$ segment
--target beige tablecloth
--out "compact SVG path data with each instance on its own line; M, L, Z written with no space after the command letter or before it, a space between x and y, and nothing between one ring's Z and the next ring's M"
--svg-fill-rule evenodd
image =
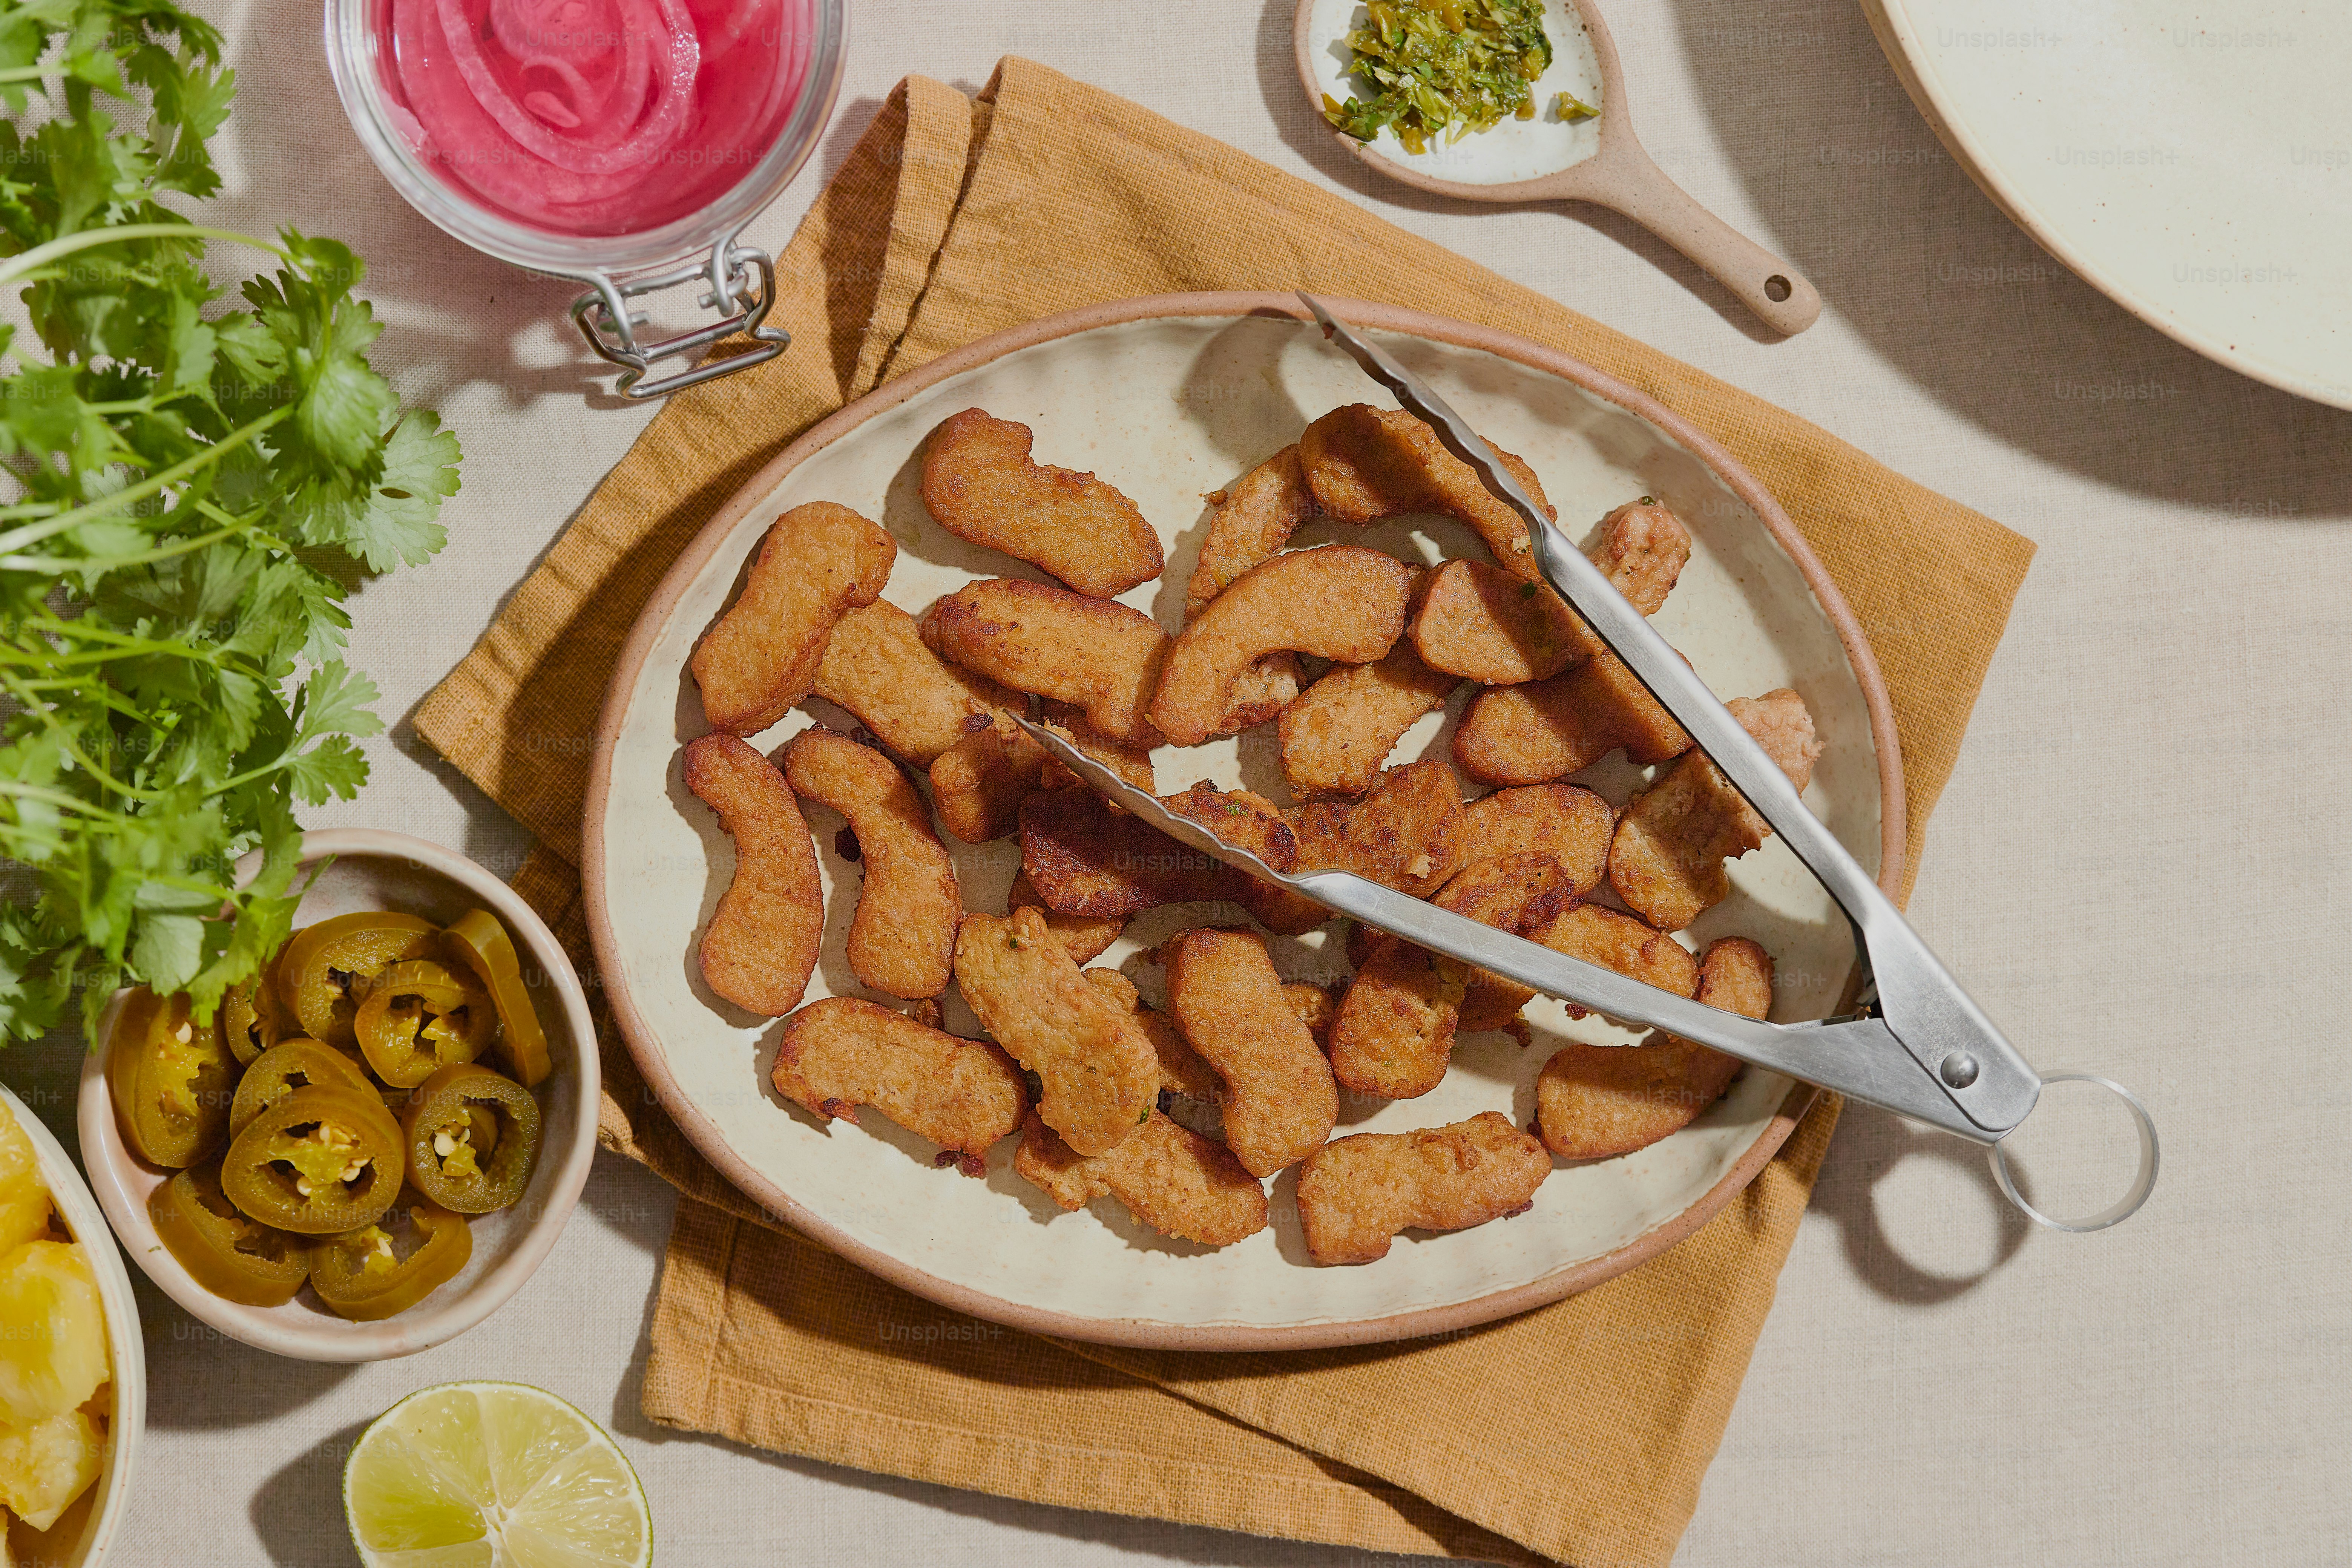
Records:
M2337 1177L2345 1096L2324 1067L2343 1026L2352 753L2336 736L2352 645L2352 420L2214 368L2112 306L2012 228L1943 153L1888 69L1857 5L1724 0L1608 7L1645 143L1693 194L1811 275L1828 302L1821 323L1794 341L1764 341L1702 275L1609 214L1439 203L1378 181L1331 145L1297 90L1282 0L1148 6L1049 0L989 5L857 0L841 110L814 163L748 237L780 251L899 80L914 72L975 91L1001 55L1021 54L1117 92L1817 423L1901 472L2032 536L2041 547L1935 819L1910 915L2037 1062L2101 1067L2147 1093L2166 1131L2164 1184L2143 1215L2103 1238L2048 1238L2003 1220L1980 1162L1863 1109L1843 1115L1676 1560L1681 1568L2305 1563L2341 1557L2352 1523L2340 1468L2352 1428L2334 1356L2352 1328L2352 1191ZM556 1250L506 1310L425 1355L349 1370L283 1362L215 1338L142 1288L152 1411L121 1562L233 1565L350 1563L339 1498L342 1457L361 1426L407 1391L450 1377L516 1378L554 1389L613 1428L646 1483L662 1562L859 1568L883 1559L984 1568L1134 1568L1138 1563L1346 1568L1397 1560L913 1483L656 1428L639 1408L654 1290L677 1200L643 1165L604 1156ZM320 48L317 8L264 3L215 9L238 79L214 221L257 233L287 221L354 244L386 332L373 352L410 398L438 405L467 447L445 553L359 593L352 656L385 690L368 791L305 820L404 828L513 873L530 837L397 721L462 658L652 414L615 404L561 317L569 291L467 252L390 195L343 122ZM78 1042L8 1053L0 1069L69 1141ZM2294 265L2251 234L2209 237L2212 267ZM2070 1173L2047 1154L2031 1163L2047 1185Z

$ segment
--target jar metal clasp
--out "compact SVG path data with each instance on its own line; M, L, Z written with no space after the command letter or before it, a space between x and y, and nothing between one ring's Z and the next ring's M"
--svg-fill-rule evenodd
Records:
M765 250L735 245L730 236L716 242L705 261L661 275L621 281L601 272L586 275L593 287L572 301L571 315L592 352L624 371L615 386L625 396L636 401L656 398L764 363L782 353L792 339L786 329L763 324L777 294L773 261ZM630 299L698 280L709 285L698 302L702 309L722 311L722 320L664 340L640 344L635 332L649 318L628 308ZM748 352L650 380L645 379L656 361L696 354L740 331L757 345Z

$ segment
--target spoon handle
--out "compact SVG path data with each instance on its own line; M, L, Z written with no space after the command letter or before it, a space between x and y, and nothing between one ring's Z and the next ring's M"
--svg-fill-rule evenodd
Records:
M1727 288L1768 325L1788 336L1802 331L1818 318L1822 303L1815 288L1795 268L1725 222L1669 178L1637 143L1629 140L1610 151L1605 175L1601 168L1577 192L1578 196L1617 211L1664 240Z

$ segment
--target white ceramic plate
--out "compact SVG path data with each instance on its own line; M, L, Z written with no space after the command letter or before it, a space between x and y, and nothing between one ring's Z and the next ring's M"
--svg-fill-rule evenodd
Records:
M586 900L608 995L649 1080L696 1145L755 1199L896 1283L977 1314L1065 1334L1120 1342L1233 1348L1358 1342L1433 1331L1534 1305L1620 1270L1689 1230L1746 1179L1787 1133L1788 1079L1751 1070L1693 1127L1634 1156L1556 1171L1527 1216L1448 1236L1411 1236L1380 1264L1324 1269L1306 1261L1286 1174L1273 1185L1277 1222L1247 1242L1216 1252L1160 1239L1108 1202L1066 1215L1011 1173L1007 1143L980 1181L933 1169L929 1146L874 1114L822 1128L768 1085L778 1026L722 1005L699 982L695 945L734 868L730 843L680 781L680 746L706 729L686 659L733 595L742 566L779 512L808 500L835 500L885 523L900 548L886 597L914 613L979 574L1037 575L1019 563L944 534L917 492L923 438L947 415L973 405L1034 428L1038 460L1097 471L1135 500L1167 541L1168 573L1124 596L1174 630L1213 491L1296 438L1308 419L1349 401L1391 401L1272 295L1177 295L1077 311L971 346L842 411L792 447L713 522L656 592L617 668L599 740L583 832ZM1494 439L1529 459L1572 533L1586 534L1612 506L1651 493L1691 523L1696 555L1658 624L1718 690L1737 696L1793 684L1811 705L1826 749L1808 799L1868 867L1899 856L1901 789L1877 677L1849 616L1771 500L1696 431L1598 374L1523 341L1391 308L1343 305ZM1737 894L1691 933L1755 935L1780 961L1782 1018L1821 1016L1837 1005L1853 961L1846 923L1793 858L1775 845L1738 864ZM1497 1035L1466 1037L1442 1088L1419 1100L1348 1105L1340 1131L1413 1130L1497 1109L1528 1122L1537 1071L1560 1040L1610 1037L1549 1001L1531 1006L1532 1049ZM1163 793L1204 777L1282 796L1272 729L1156 760ZM832 852L835 818L810 808L833 918L809 996L861 993L843 958L857 875ZM1466 529L1433 520L1398 520L1366 531L1310 524L1295 544L1346 536L1418 559L1483 552ZM1163 977L1141 954L1175 930L1238 912L1199 904L1147 913L1106 956L1158 1002ZM968 908L1000 911L1019 861L1017 838L954 849ZM1286 976L1327 981L1344 973L1336 925L1274 947ZM1444 749L1461 698L1408 734L1394 761ZM1618 757L1588 780L1621 805L1636 778ZM766 750L812 720L797 711L755 742ZM950 990L949 1027L975 1034L975 1021Z
M408 836L369 828L308 832L297 884L317 870L295 916L297 927L348 912L393 909L446 924L478 908L493 912L513 938L547 1040L553 1070L537 1090L543 1127L541 1152L524 1196L512 1206L470 1218L472 1251L464 1268L414 1308L381 1321L354 1323L331 1312L307 1289L278 1308L249 1307L214 1296L191 1276L159 1241L147 1207L150 1195L173 1173L148 1164L127 1146L113 1111L102 1047L89 1053L79 1089L78 1123L94 1192L127 1251L158 1286L194 1316L239 1341L295 1359L349 1363L407 1355L440 1344L480 1322L517 1291L552 1248L579 1197L593 1158L600 1073L594 1033L578 976L547 925L506 884L461 854ZM127 991L116 995L100 1022L99 1039L108 1039Z
M2006 212L2057 258L2129 311L2197 352L2274 386L2341 407L2352 407L2352 101L2342 79L2352 52L2352 8L2293 0L2246 0L2220 7L2147 0L2093 0L2057 8L2037 0L1864 0L1864 8L1905 86L1953 155Z
M20 1520L9 1528L20 1563L35 1562L41 1546L60 1555L39 1559L61 1568L94 1568L104 1560L130 1503L131 1481L143 1429L147 1389L142 1336L131 1283L100 1209L64 1147L14 1092L0 1085L0 1102L23 1128L33 1145L41 1176L66 1229L83 1248L98 1283L105 1313L110 1361L113 1410L105 1464L98 1481L43 1535L35 1536Z

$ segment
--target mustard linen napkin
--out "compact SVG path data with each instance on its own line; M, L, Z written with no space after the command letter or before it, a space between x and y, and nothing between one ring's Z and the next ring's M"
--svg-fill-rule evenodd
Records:
M1032 63L1008 58L978 100L919 77L898 88L781 258L778 314L796 341L778 361L677 396L612 472L476 648L417 710L416 731L541 837L516 882L593 978L575 867L588 749L613 663L644 602L676 554L739 486L806 426L887 379L988 333L1087 303L1177 290L1297 288L1399 303L1513 331L1590 362L1679 410L1727 446L1783 503L1848 598L1875 647L1895 710L1906 769L1912 866L2033 547L2003 527L1895 474L1822 430L1213 141ZM1152 1353L1045 1340L956 1316L887 1286L775 1223L690 1149L601 1015L604 1143L650 1165L684 1193L663 1276L643 1403L653 1420L832 1462L1045 1502L1391 1552L1601 1566L1666 1563L1696 1502L1838 1111L1825 1095L1759 1178L1706 1228L1640 1268L1553 1307L1445 1339L1341 1351L1249 1354Z

